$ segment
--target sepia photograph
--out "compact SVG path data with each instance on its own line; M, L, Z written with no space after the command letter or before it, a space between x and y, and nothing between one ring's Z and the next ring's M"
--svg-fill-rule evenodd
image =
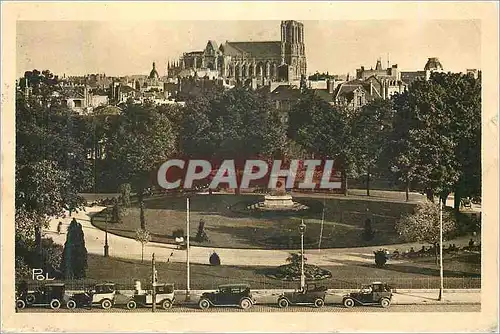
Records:
M2 311L9 313L9 327L2 315L2 327L9 331L126 331L157 323L155 330L184 332L267 331L311 332L392 330L395 322L405 323L398 331L415 331L417 317L430 320L421 330L432 330L432 323L452 316L472 321L459 328L492 331L498 323L498 252L498 16L486 14L499 8L497 3L481 3L465 16L467 4L455 15L409 15L411 4L399 15L375 16L369 8L388 8L379 3L344 3L338 10L365 8L364 17L311 14L324 8L335 12L335 3L223 3L78 4L82 14L77 16L77 3L1 6L13 29L1 47L10 50L9 70L2 59L2 198L11 202L2 204ZM222 7L235 11L208 18L191 10L218 12ZM268 17L257 13L282 5L289 7ZM31 9L22 20L13 14L23 9ZM489 57L485 57L485 36L490 36ZM301 4L311 15L296 15ZM434 4L428 2L422 13L430 14ZM162 18L159 7L173 10ZM108 316L124 321L108 325ZM338 327L328 317L348 323ZM449 9L460 4L435 3ZM108 17L116 9L116 18Z

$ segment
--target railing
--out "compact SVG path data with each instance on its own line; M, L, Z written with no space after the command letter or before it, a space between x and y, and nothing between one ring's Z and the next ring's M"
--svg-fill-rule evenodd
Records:
M439 289L440 285L440 281L439 277L397 278L371 277L346 279L338 278L333 278L315 282L315 284L324 286L330 289L358 289L364 284L378 281L387 283L392 287L396 289ZM204 282L199 284L195 281L191 282L190 287L193 290L215 290L219 285L224 284L244 283L249 284L252 289L296 289L299 285L299 281L293 282L276 280L268 278L258 279L249 279L217 278L210 283ZM444 289L481 289L481 277L444 277ZM95 283L104 283L105 281L99 281L90 280L77 280L53 281L44 284L59 283L65 283L66 290L85 290L92 287ZM160 278L160 281L166 283L174 283L176 290L182 290L186 289L186 281L179 278L169 277ZM134 290L134 280L128 279L121 280L112 280L118 290ZM27 282L30 290L34 289L38 286L43 286L43 282ZM151 284L142 279L141 283L143 288L148 288Z

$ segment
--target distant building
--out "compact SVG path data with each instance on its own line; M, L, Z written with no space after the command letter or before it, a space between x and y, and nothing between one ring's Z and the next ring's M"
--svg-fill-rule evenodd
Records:
M353 110L360 108L376 98L383 98L379 91L375 90L371 82L358 79L354 80L345 82L339 85L336 89L333 94L333 102L337 105L343 105L348 107L348 109Z
M481 78L481 70L475 69L467 69L466 72L467 75L471 75L472 76L476 79Z
M269 97L276 110L282 111L288 113L298 101L301 95L301 91L298 86L286 85L281 85L269 93Z
M398 65L396 64L384 69L381 62L381 59L378 59L376 63L375 69L371 68L368 70L363 66L356 70L356 79L365 80L370 77L374 76L378 78L389 78L395 80L401 80L401 74L398 69Z
M411 85L411 83L418 79L429 80L431 73L436 72L444 72L444 68L437 57L428 58L423 70L419 71L413 71L401 72L401 78L406 84Z
M306 61L304 35L304 27L302 23L295 21L281 21L281 41L273 41L226 42L218 47L215 41L209 40L204 50L184 53L177 62L169 62L167 69L169 78L196 76L223 79L227 85L241 84L253 79L257 86L267 85L271 82L282 81L299 81L301 77L306 75L307 68Z

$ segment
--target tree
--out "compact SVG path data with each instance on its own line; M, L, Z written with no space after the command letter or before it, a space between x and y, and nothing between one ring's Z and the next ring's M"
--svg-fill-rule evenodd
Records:
M286 135L283 116L272 108L268 96L242 87L238 87L209 97L202 96L193 101L188 101L184 114L184 118L180 135L180 148L183 154L192 159L211 159L213 163L227 159L231 159L235 161L236 174L238 183L246 159L255 159L259 157L283 156L286 145Z
M85 132L80 129L81 122L77 115L66 106L60 95L60 87L57 77L47 70L42 71L34 70L27 72L20 82L20 89L16 95L16 238L35 239L37 250L41 251L41 229L46 224L49 217L61 215L66 210L74 211L84 204L84 199L77 194L89 185L90 169L82 142Z
M367 178L366 186L367 196L370 196L370 174L373 168L377 165L382 165L386 162L381 161L387 148L392 128L392 124L393 110L391 100L376 99L362 107L359 113L355 114L353 118L353 125L352 136L354 144L353 149L356 153L356 165L360 173L366 174Z
M147 243L151 240L151 236L149 231L144 229L137 229L136 232L136 238L135 236L136 241L140 242L141 244L141 251L142 249L141 258L141 262L143 262L144 258L144 248Z
M405 185L406 201L409 201L409 193L411 185L414 181L416 174L419 144L415 139L413 135L413 130L417 125L417 121L414 115L414 107L410 106L409 100L409 91L399 94L395 94L392 98L396 112L393 118L393 124L387 149L388 158L391 171L396 178Z
M130 183L123 183L122 185L121 183L119 190L121 194L122 203L125 208L129 208L131 203L130 198L131 188Z
M145 188L148 188L156 177L157 168L176 153L176 140L171 123L165 114L159 113L153 105L138 105L128 104L120 117L116 119L109 129L107 153L108 158L112 163L119 178L125 183L129 182L137 194L139 203L143 202ZM141 205L141 212L145 207Z
M204 242L209 240L204 228L205 226L205 222L202 218L199 223L197 234L195 238L196 241L200 242Z
M119 201L115 198L113 199L112 216L112 221L116 223L123 223L124 209Z
M78 279L86 277L87 261L87 251L85 245L84 233L81 224L76 221L74 218L69 225L61 263L61 271L66 279Z
M146 226L145 216L144 207L144 201L142 201L139 203L140 209L140 223L141 229L143 229L144 230Z
M413 213L404 216L396 222L395 227L396 230L405 241L412 242L420 242L433 244L436 251L436 264L438 257L437 248L440 238L440 229L439 206L430 201L418 203ZM457 224L446 209L443 213L443 236L449 236L457 230Z
M85 143L91 138L89 125L86 119L78 115L67 107L62 97L52 96L48 90L52 88L52 93L57 93L58 86L50 86L45 88L50 102L42 103L38 100L42 97L33 95L27 96L17 93L16 106L16 165L26 165L38 161L46 160L56 162L59 169L68 171L70 182L75 189L75 193L89 188L92 181L92 164L87 158Z
M308 152L314 154L315 157L325 159L332 159L336 162L334 168L340 169L342 177L343 193L347 195L348 188L347 183L348 175L356 176L354 143L352 139L352 122L353 118L350 112L345 108L341 106L332 106L322 99L311 92L305 92L301 98L290 113L289 121L288 134L289 138L296 142Z
M391 159L395 171L403 177L408 186L410 182L415 186L427 194L428 199L433 201L436 194L442 199L446 198L450 192L455 191L456 208L458 211L461 196L471 196L480 193L480 155L481 85L479 80L471 76L455 73L433 73L429 81L417 80L411 86L408 92L394 96L395 113L391 143L392 150Z
M30 239L34 237L37 247L41 247L41 229L46 226L50 217L60 216L68 207L77 207L83 205L83 199L74 193L68 172L58 169L57 163L45 160L28 165L16 165L16 236Z

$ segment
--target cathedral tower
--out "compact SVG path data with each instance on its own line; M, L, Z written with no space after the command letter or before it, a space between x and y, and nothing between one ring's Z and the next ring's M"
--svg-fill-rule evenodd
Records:
M305 52L304 33L304 27L302 23L291 20L281 22L281 57L282 64L288 65L288 80L291 81L300 80L302 75L306 75L307 68Z

